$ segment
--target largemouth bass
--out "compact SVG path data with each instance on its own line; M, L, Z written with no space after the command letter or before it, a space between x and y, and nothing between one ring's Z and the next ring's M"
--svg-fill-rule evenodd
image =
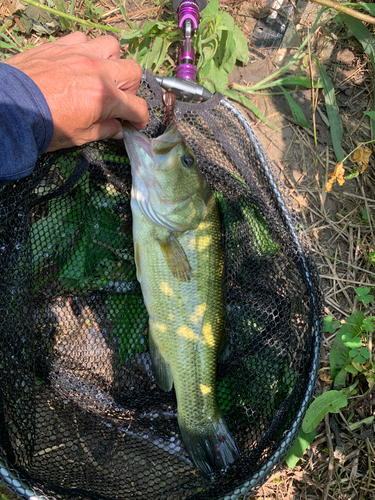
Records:
M216 400L216 365L219 352L224 347L223 300L223 256L221 244L221 223L214 197L198 167L194 153L184 141L175 125L159 137L151 140L129 125L124 125L125 145L130 159L132 174L131 206L133 218L133 235L137 276L140 283L149 317L149 341L153 372L159 386L169 392L174 384L177 400L178 421L183 441L191 459L203 473L210 475L216 470L224 470L235 461L239 453L235 442L222 416Z

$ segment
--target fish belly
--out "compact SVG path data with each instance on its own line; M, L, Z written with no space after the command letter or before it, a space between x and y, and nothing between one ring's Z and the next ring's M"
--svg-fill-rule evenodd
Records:
M221 226L217 208L213 201L210 210L197 229L176 236L186 254L192 270L191 281L182 281L174 277L169 269L159 243L160 239L168 237L168 232L154 225L139 212L133 214L133 234L138 275L149 316L150 353L157 382L165 390L171 390L173 383L175 388L178 408L178 420L183 440L193 462L208 476L215 470L222 470L235 461L238 451L234 440L229 431L216 402L216 368L218 353L224 342L223 307L223 256L221 244Z

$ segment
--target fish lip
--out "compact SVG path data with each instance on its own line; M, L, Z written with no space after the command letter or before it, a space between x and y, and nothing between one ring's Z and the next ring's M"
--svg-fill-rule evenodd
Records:
M155 164L154 160L154 156L151 145L152 145L151 139L150 139L141 132L140 132L131 125L127 123L123 123L124 143L128 154L131 165L139 167L140 165L144 164L145 159L148 159L147 164L151 167Z

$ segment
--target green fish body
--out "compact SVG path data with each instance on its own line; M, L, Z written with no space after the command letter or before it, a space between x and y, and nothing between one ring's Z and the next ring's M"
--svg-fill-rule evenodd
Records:
M222 416L216 400L216 365L219 352L224 347L223 300L223 256L221 244L221 224L215 200L204 178L200 172L193 151L184 142L175 125L160 137L151 140L130 126L124 126L125 144L131 161L133 182L131 204L133 219L133 235L137 276L140 283L149 317L149 343L153 370L158 386L169 392L174 384L177 400L178 421L184 443L193 462L208 476L215 470L224 470L235 461L239 453L235 442Z

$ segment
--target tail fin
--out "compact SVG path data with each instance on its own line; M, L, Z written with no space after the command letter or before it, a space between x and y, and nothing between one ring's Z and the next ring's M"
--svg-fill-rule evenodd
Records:
M193 462L205 475L210 476L215 472L225 472L229 466L239 458L240 454L235 441L221 415L216 421L212 421L207 423L199 429L191 429L186 426L179 419L179 425L183 441Z

